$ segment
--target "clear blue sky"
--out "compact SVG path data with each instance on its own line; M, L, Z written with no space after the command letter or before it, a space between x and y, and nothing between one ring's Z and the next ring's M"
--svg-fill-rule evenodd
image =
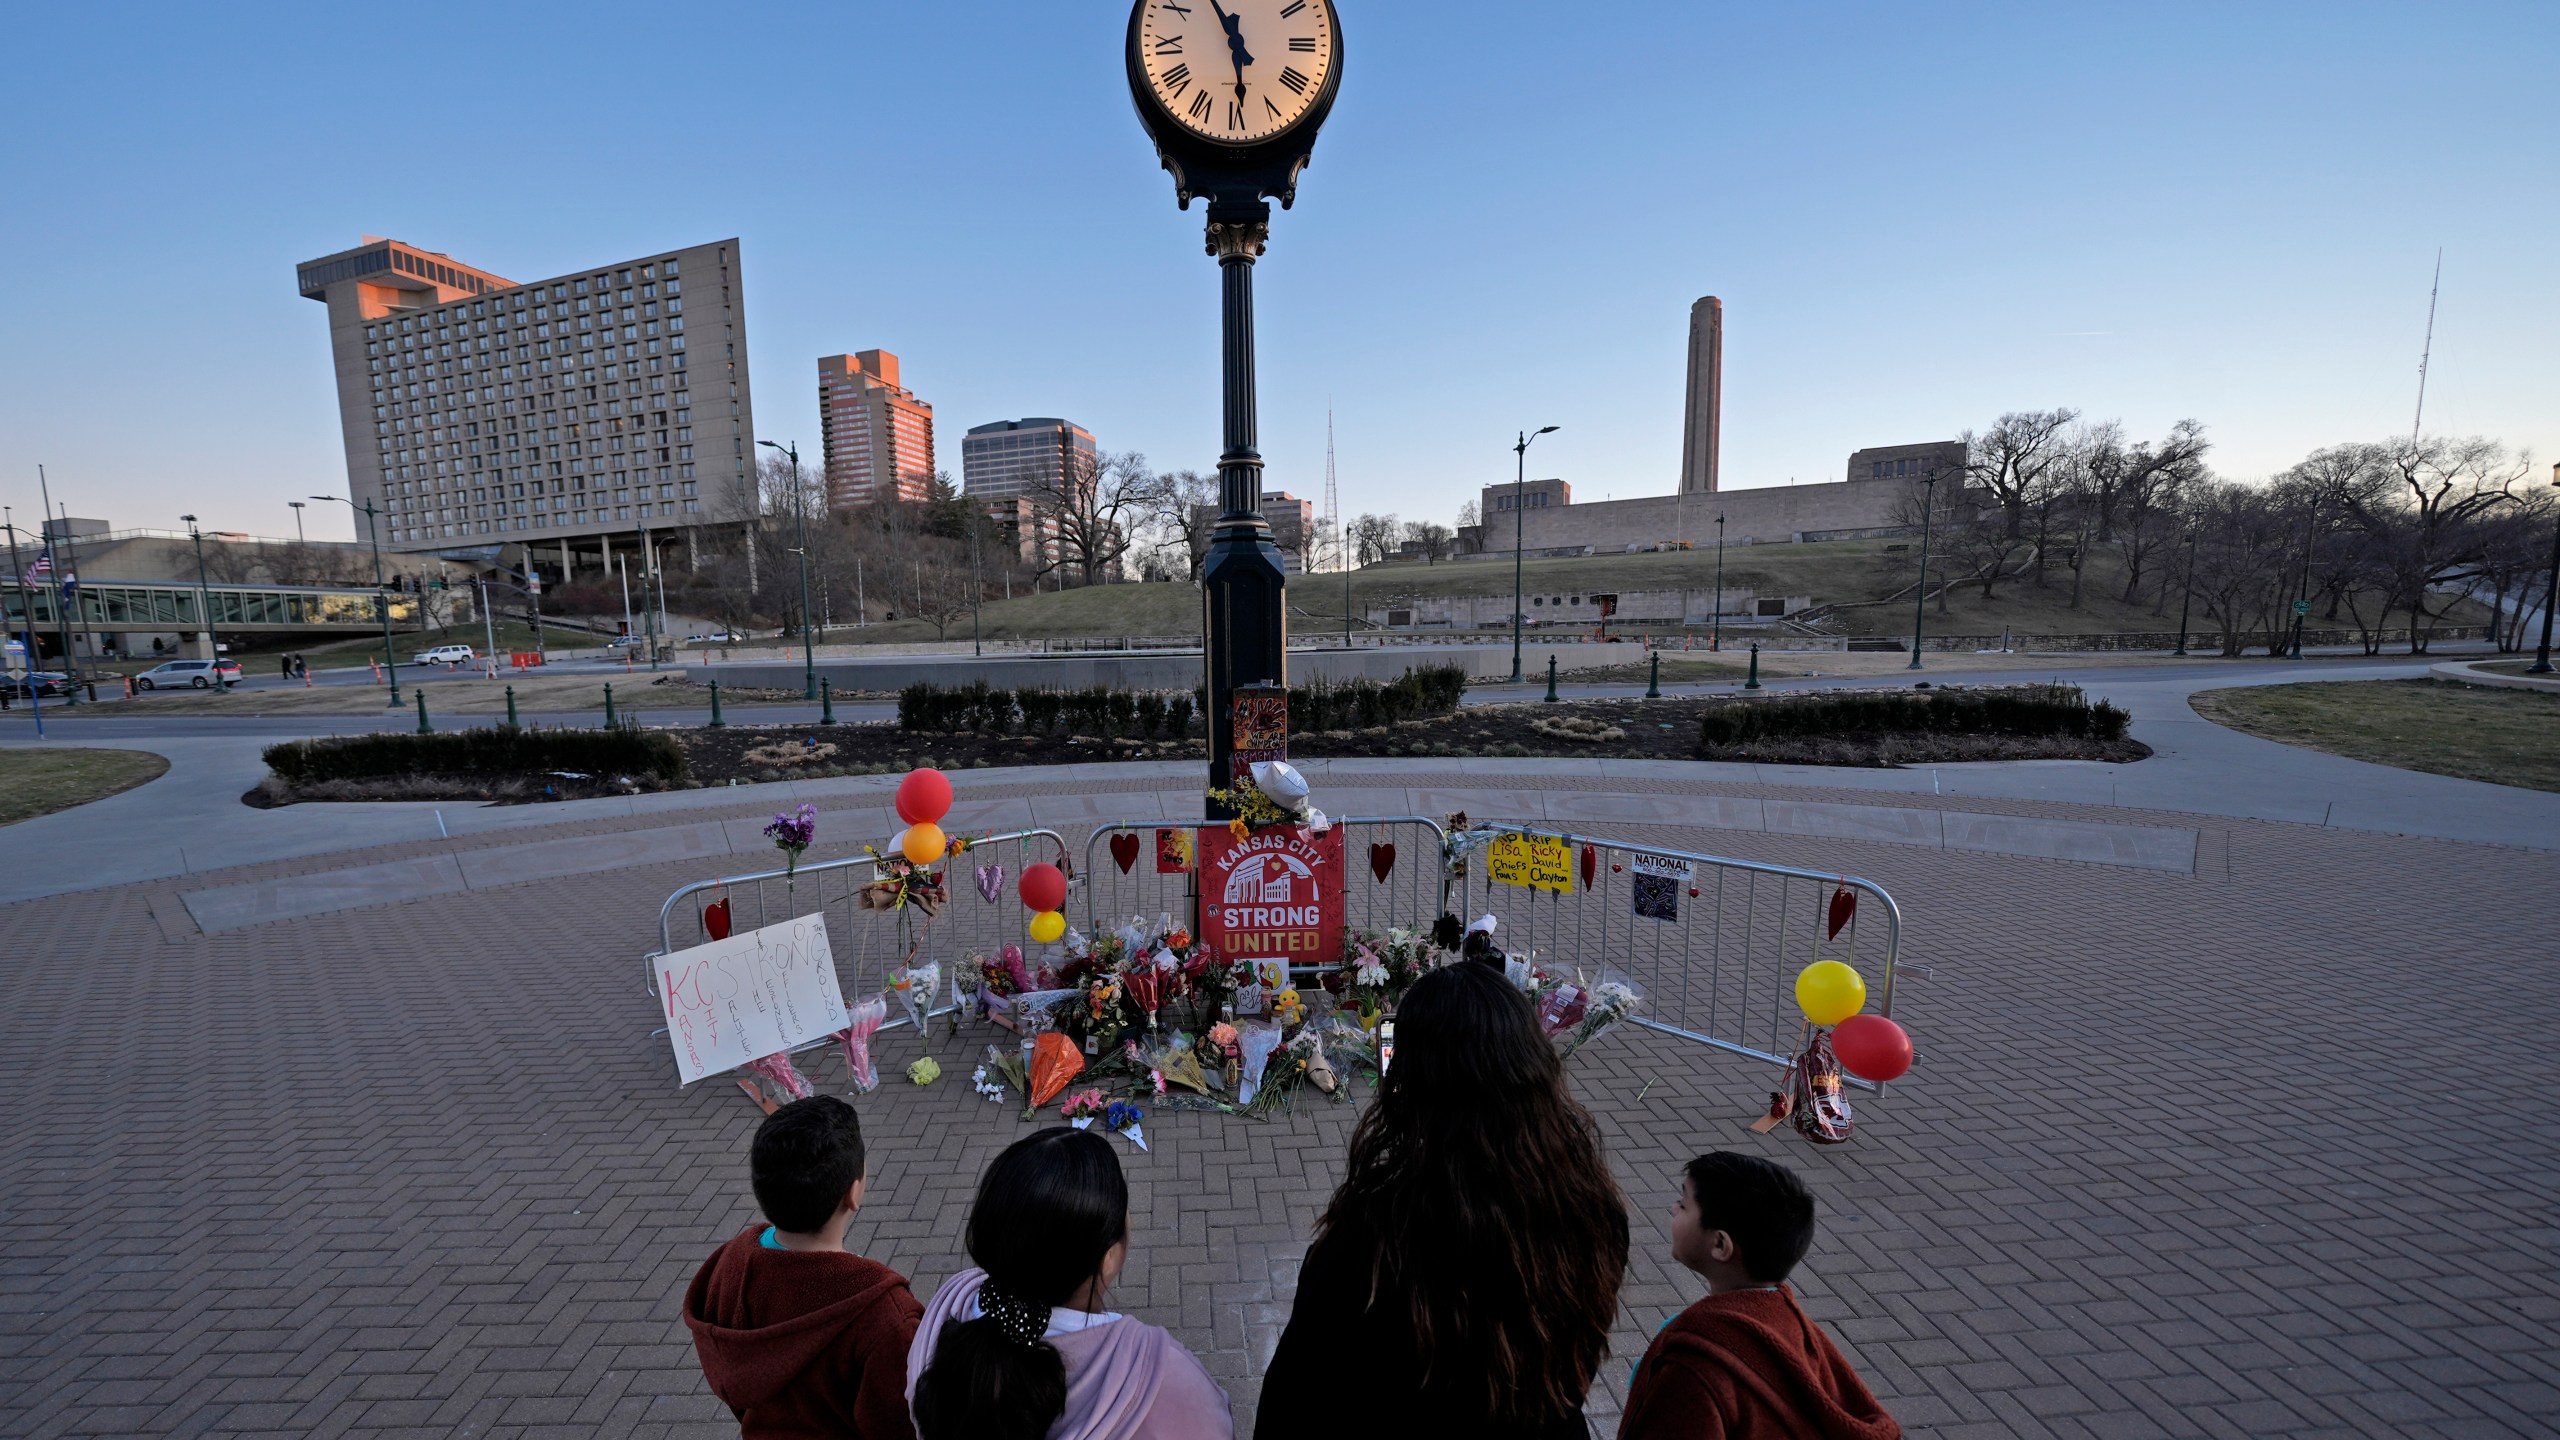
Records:
M1677 474L1686 307L1711 292L1727 304L1726 485L1837 479L1852 448L1947 436L2008 409L2069 404L2150 435L2187 415L2209 423L2225 474L2258 478L2320 445L2407 431L2435 248L2446 249L2428 428L2494 435L2560 459L2560 4L2018 5L1471 4L1340 0L1347 69L1340 102L1259 273L1263 441L1272 483L1321 500L1325 405L1335 407L1345 508L1445 519L1484 482L1509 478L1514 430L1558 423L1532 458L1588 498L1668 492ZM956 474L960 432L990 419L1061 413L1164 467L1211 467L1218 449L1215 274L1125 98L1120 0L1001 0L981 5L77 5L21 9L0 66L0 497L29 519L39 460L75 513L165 527L186 509L221 527L291 533L284 500L345 485L322 308L294 294L294 263L387 233L522 280L729 234L742 236L758 428L815 450L814 356L876 346L899 352Z

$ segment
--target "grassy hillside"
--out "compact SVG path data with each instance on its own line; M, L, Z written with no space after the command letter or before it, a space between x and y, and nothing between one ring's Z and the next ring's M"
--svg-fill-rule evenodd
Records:
M1908 635L1913 617L1911 599L1869 605L1903 586L1916 541L1865 540L1727 548L1725 586L1775 596L1814 596L1816 603L1844 606L1835 618L1852 635ZM2079 608L2070 607L2071 572L2056 566L2040 588L2030 581L2004 582L1987 602L1971 586L1948 594L1945 613L1933 601L1927 625L1931 633L2098 633L2174 629L2177 608L2155 615L2148 580L2143 604L2122 605L2123 569L2116 555L2093 556ZM1197 635L1202 618L1198 592L1187 584L1098 586L988 603L980 616L988 639L1131 635ZM1527 593L1709 589L1715 585L1717 556L1711 550L1527 560L1522 569ZM1353 615L1427 596L1509 595L1513 565L1505 561L1378 565L1353 573L1350 588ZM1294 630L1339 630L1343 609L1343 576L1330 573L1292 578L1288 592ZM861 637L876 643L936 640L932 625L902 621L868 628ZM970 621L964 613L941 638L967 639ZM2193 624L2206 625L2200 606Z

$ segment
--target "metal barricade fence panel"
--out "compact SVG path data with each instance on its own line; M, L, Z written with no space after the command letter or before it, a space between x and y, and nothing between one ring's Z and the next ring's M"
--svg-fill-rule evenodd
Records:
M1418 816L1344 818L1334 823L1345 832L1344 914L1346 925L1370 931L1401 927L1426 930L1446 906L1445 832L1437 821ZM1124 822L1098 828L1086 842L1084 868L1087 933L1123 924L1134 915L1150 919L1169 912L1185 927L1196 926L1196 870L1161 874L1156 866L1159 831L1197 827L1149 822ZM1123 872L1119 858L1134 854L1131 865Z
M1454 882L1462 916L1492 913L1499 919L1498 942L1513 957L1530 952L1553 969L1618 972L1633 982L1644 997L1637 1024L1780 1065L1800 1048L1805 1021L1793 998L1796 974L1818 960L1840 960L1858 970L1868 983L1871 1011L1891 1016L1900 933L1899 909L1889 894L1870 880L1588 836L1497 824L1476 828L1562 840L1572 855L1570 889L1562 893L1493 883L1481 849L1466 858L1467 876ZM1675 919L1638 915L1634 896L1640 854L1689 867L1674 887ZM1843 885L1856 896L1856 909L1835 938L1826 932L1832 895ZM1583 879L1585 846L1591 849L1589 885Z
M649 956L643 974L653 999L657 992L656 957L711 941L704 917L712 903L728 900L733 934L813 913L824 915L841 990L848 1004L857 1004L887 988L893 973L909 964L940 963L944 970L933 1013L951 1010L953 965L978 954L994 955L1009 941L1037 953L1027 936L1028 912L1015 888L1027 864L1067 862L1070 853L1063 837L1052 829L1028 829L968 840L967 850L944 861L946 899L938 914L928 917L915 905L887 911L862 909L858 894L877 877L877 859L867 855L709 879L681 887L663 901L659 922L661 948ZM1003 874L991 901L979 890L978 869L1001 865ZM908 1023L894 1003L885 1030Z

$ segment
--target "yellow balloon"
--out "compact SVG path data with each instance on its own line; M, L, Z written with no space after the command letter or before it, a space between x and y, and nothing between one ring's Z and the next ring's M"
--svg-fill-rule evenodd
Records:
M947 847L947 837L938 825L928 822L914 825L905 831L900 842L900 850L904 857L915 865L924 866L938 862L945 854Z
M1800 972L1794 990L1800 1007L1809 1020L1818 1025L1834 1025L1862 1011L1867 991L1863 979L1851 966L1838 961L1826 960L1813 963Z
M1065 916L1057 911L1044 911L1033 915L1029 923L1029 934L1031 939L1039 943L1048 943L1056 941L1062 936L1066 928Z

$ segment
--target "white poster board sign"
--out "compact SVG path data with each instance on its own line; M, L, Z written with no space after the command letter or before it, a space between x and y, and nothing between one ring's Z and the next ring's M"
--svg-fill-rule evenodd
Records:
M822 914L811 914L660 957L662 1000L681 1083L686 1084L845 1029L850 1021L840 990Z

